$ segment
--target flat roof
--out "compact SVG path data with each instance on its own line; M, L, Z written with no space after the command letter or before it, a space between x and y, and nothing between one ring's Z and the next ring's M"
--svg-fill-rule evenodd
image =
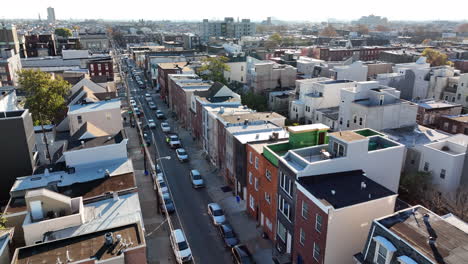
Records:
M468 122L468 115L460 115L458 116L444 116L447 118L458 121L459 122Z
M441 100L429 100L431 101L427 101L418 103L417 102L418 106L422 107L426 109L433 109L448 108L460 106L462 105L458 104L457 104Z
M129 248L137 247L144 244L144 237L140 225L137 223L107 229L100 231L73 237L43 243L17 249L12 263L19 264L42 263L56 263L58 258L64 263L67 262L67 251L70 258L75 262L94 258L101 261L123 255L118 253L121 247L115 243L110 247L105 247L105 239L104 235L109 232L113 233L115 242L115 237L118 233L122 236L122 240L132 243Z
M319 123L315 123L315 124L304 125L296 126L291 126L287 127L287 130L291 133L300 133L313 131L322 130L326 130L330 129L329 127L323 124Z
M118 133L114 135L110 136L111 135L100 136L92 138L88 138L80 139L77 134L77 137L73 137L67 142L67 146L66 150L69 151L77 150L82 149L91 148L99 146L103 146L107 145L118 144L122 142L126 138L123 130ZM83 132L84 135L87 132Z
M187 64L187 62L181 61L179 62L172 62L162 63L158 63L158 67L162 68L163 69L173 69L182 68L186 66Z
M337 209L366 202L397 194L368 178L362 170L352 170L354 171L349 171L334 173L299 177L298 183L304 187L311 194L321 201L326 205L330 205Z
M133 169L132 160L126 158L111 160L102 162L102 161L90 164L87 164L75 167L75 172L69 174L68 172L62 171L51 172L22 177L18 177L11 189L10 192L22 191L32 189L46 187L52 184L55 184L59 187L69 186L78 183L83 183L98 179L105 178L106 170L108 170L110 177L128 173L133 173Z
M468 234L455 226L446 221L440 216L421 206L417 206L400 211L392 215L377 221L391 232L402 239L425 256L435 263L457 264L464 263L468 263ZM428 242L430 237L434 238L435 243L432 245Z
M86 204L84 207L84 215L85 219L82 225L51 232L45 235L45 240L48 241L70 237L101 231L107 229L116 227L131 223L138 223L142 224L142 219L138 193L136 192L118 196L118 199L115 199L111 196L96 202Z
M353 131L341 131L337 132L329 133L329 136L332 136L342 140L348 142L356 141L365 139L367 138Z
M250 121L249 122L253 121L264 120L266 121L279 118L285 118L285 117L275 112L255 112L253 113L249 113L238 116L230 114L225 114L221 115L221 117L225 122L234 124L237 123L243 123L245 119L246 120Z
M121 104L120 98L115 99L107 100L106 100L88 104L79 104L71 105L70 104L68 113L71 114L76 114L106 110L120 108Z
M413 147L416 145L420 145L442 140L452 135L444 132L419 125L411 126L393 129L386 129L382 131L385 134L392 140L404 145L408 147Z

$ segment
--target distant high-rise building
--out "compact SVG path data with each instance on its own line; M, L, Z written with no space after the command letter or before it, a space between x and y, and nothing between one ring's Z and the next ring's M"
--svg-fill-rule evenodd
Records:
M250 21L250 19L243 19L239 21L239 18L236 23L233 17L227 17L222 21L208 21L208 19L204 19L202 23L200 23L200 34L203 41L207 41L211 37L218 37L239 38L243 36L250 36L255 34L256 30L256 24Z
M48 22L51 22L52 23L56 21L54 8L50 7L48 7L47 10L47 18Z

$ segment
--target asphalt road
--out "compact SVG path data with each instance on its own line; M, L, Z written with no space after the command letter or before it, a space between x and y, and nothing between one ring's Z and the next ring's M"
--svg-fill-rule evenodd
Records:
M161 121L156 118L155 111L150 109L143 94L148 93L152 94L153 100L159 108L162 108L162 102L152 89L140 89L134 81L129 77L128 82L130 91L144 115L140 120L144 126L147 119L152 119L156 121L156 129L147 130L152 136L152 143L150 149L153 159L159 151L159 157L171 156L171 160L160 160L160 165L165 173L166 179L176 207L176 212L171 217L174 228L178 228L182 227L188 240L194 259L194 263L207 264L232 263L229 251L224 248L220 238L207 213L207 204L212 201L205 189L193 189L189 180L189 171L197 168L190 168L189 163L180 163L175 154L175 150L169 148L165 141L164 133L161 131L160 126ZM172 127L174 123L170 122Z

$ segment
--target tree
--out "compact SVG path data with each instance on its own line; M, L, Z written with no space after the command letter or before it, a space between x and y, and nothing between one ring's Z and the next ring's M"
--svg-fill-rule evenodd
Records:
M357 25L357 26L355 30L362 35L368 34L369 32L369 30L367 26L362 24L361 24Z
M431 66L438 66L447 65L451 65L451 63L448 59L447 55L443 53L436 50L430 48L426 48L422 53L422 57L423 56L427 58L427 62L431 64Z
M267 111L268 109L268 101L266 97L262 95L258 95L251 92L249 92L241 94L241 101L243 105L247 105L250 108L260 112Z
M400 180L400 187L402 191L412 196L409 198L416 200L421 200L425 198L425 192L429 189L431 185L432 177L430 173L426 172L419 171L417 172L407 172L402 174Z
M459 33L467 33L468 31L468 23L463 23L465 24L462 24L458 26L456 31Z
M424 39L421 44L424 45L428 45L433 41L430 39Z
M44 132L44 129L44 124L51 124L57 116L57 114L62 112L66 107L66 98L69 94L70 88L70 84L60 77L53 79L50 74L37 70L22 70L19 74L19 83L21 88L24 92L26 98L25 103L25 107L29 109L32 115L35 125L41 125ZM48 145L46 144L47 151L49 156L49 161L51 161L51 157L48 149ZM47 142L46 137L44 133L45 142Z
M320 36L331 37L333 37L337 36L337 33L334 27L330 25L329 25L323 29L320 33Z
M452 206L451 211L465 221L468 220L468 187L465 185L461 185L456 191L454 196L454 200L455 200Z
M200 76L206 80L218 81L224 84L228 84L225 78L224 77L224 72L226 71L230 71L230 67L226 63L228 62L228 58L223 56L219 56L217 57L211 57L205 58L201 61L203 61L203 65L198 69Z
M66 28L56 28L55 30L55 34L57 35L65 38L73 36L72 35L72 31L70 29Z
M376 27L376 31L382 32L386 32L391 30L386 26L382 25L381 25L377 25Z
M0 213L0 230L5 229L6 227L7 220L6 219L3 214Z

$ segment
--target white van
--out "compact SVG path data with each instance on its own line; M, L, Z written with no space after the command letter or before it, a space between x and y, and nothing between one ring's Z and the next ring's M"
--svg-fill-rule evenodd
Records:
M192 260L192 254L185 236L182 230L181 229L177 229L173 231L172 230L170 238L171 244L172 249L178 263L182 263L187 262Z

